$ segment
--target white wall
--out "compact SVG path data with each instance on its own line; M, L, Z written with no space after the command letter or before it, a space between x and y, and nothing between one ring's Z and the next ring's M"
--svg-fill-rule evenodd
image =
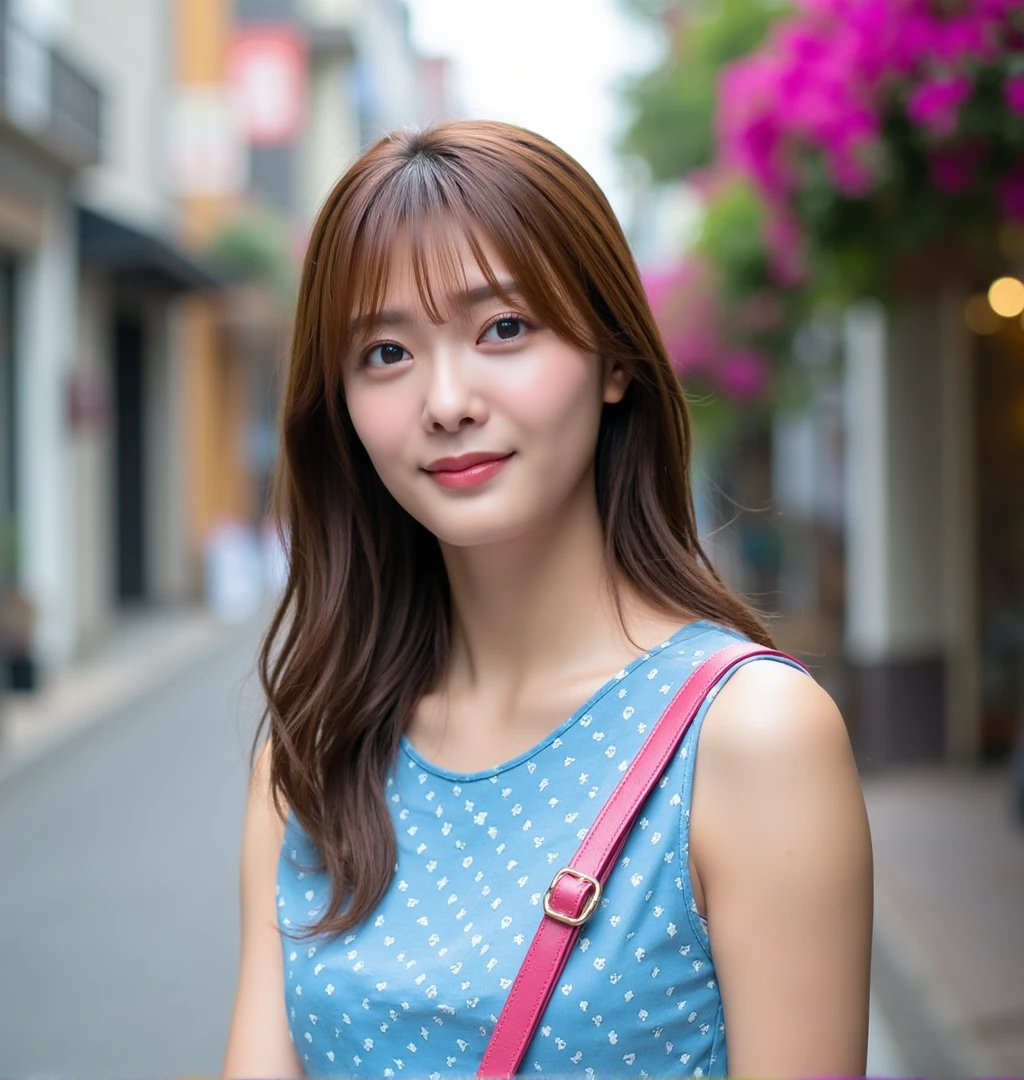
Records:
M847 523L846 551L847 567L847 650L854 662L871 663L885 659L891 646L889 605L891 564L887 556L889 521L887 350L886 346L887 320L881 305L865 301L848 312L845 329L845 403Z
M174 37L172 0L64 0L70 6L62 40L78 62L100 82L104 92L102 163L83 174L79 188L83 201L118 218L153 229L168 228L174 225L176 211L167 185L167 115Z
M891 316L877 304L864 302L848 312L845 331L847 619L847 648L853 662L865 665L940 657L945 661L946 738L950 756L970 759L978 739L978 642L975 606L976 584L973 424L969 343L962 315L964 297L952 290L903 304Z
M299 10L308 21L314 38L318 30L345 30L351 35L355 49L355 58L329 54L315 55L310 69L309 122L302 160L304 212L310 221L333 185L362 149L356 71L370 102L371 139L394 127L419 122L423 103L420 88L419 59L409 37L406 9L400 0L303 0Z
M375 130L370 132L370 138L375 139L395 127L422 122L418 58L408 34L407 12L400 0L370 0L363 5L362 17L357 34L357 44L367 79L371 87L373 108L371 122Z
M304 17L313 22L317 22L327 26L352 26L358 18L365 0L302 0L300 8Z
M105 93L103 161L80 176L76 192L83 203L126 224L174 240L180 212L169 181L167 137L175 42L174 0L65 0L70 9L62 40L102 83ZM144 320L146 560L149 593L154 602L177 602L187 597L183 449L187 433L183 402L183 359L177 325L177 301L166 293L138 293L128 281L117 287L83 289L83 319L89 324L96 347L100 375L111 385L113 353L110 336L118 304L141 305ZM84 632L109 624L115 613L116 567L115 468L112 430L101 435L88 432L79 437L83 487L77 497L78 523L93 539L79 561L90 614Z
M20 582L39 608L37 639L38 657L44 665L60 664L72 654L76 616L69 488L71 458L65 411L67 376L75 344L77 259L74 214L63 179L40 174L38 193L43 206L43 242L25 258L17 303L16 354L18 367L17 408L19 424L18 471L21 544Z
M340 57L326 57L311 64L309 94L309 121L301 165L304 218L311 222L327 194L359 152L359 122L352 90L353 75L351 61Z
M962 396L949 394L944 377L949 358L940 329L940 307L932 297L903 304L891 319L879 306L864 304L849 314L846 334L848 541L851 588L849 594L849 646L856 659L866 662L933 655L945 651L951 630L946 600L947 564L954 557L944 525L948 513L971 515L970 507L960 505L958 493L946 483L946 474L953 464L947 451L946 426L967 407Z

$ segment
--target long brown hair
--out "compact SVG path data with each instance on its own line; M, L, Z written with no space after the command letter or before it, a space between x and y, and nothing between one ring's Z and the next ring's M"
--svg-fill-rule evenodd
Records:
M332 902L310 933L344 933L365 918L381 900L395 871L396 841L385 798L386 781L402 732L420 696L436 687L446 668L450 644L450 596L439 544L385 489L352 427L341 382L342 358L349 354L352 316L379 312L387 286L390 255L399 235L411 241L420 296L431 318L442 319L434 289L437 266L452 268L451 239L465 236L491 286L504 297L480 249L479 235L493 243L523 296L542 322L569 342L629 371L631 378L622 402L604 406L595 456L596 491L610 581L626 582L662 611L696 614L770 645L762 620L721 582L699 544L690 484L691 434L686 403L651 314L628 243L605 197L589 175L561 149L534 133L498 122L462 121L386 136L365 152L335 185L316 220L304 262L281 412L281 448L274 494L276 515L289 551L288 580L258 657L271 738L271 785L316 845L332 884Z

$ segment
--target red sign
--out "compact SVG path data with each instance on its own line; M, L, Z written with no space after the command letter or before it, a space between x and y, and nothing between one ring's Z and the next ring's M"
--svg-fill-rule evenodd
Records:
M279 145L293 142L300 134L306 118L308 70L307 42L297 28L289 24L259 24L235 29L229 49L227 67L229 94L245 140L252 145Z

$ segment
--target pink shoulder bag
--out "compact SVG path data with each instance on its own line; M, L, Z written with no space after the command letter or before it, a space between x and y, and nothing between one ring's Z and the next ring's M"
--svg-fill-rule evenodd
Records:
M603 887L645 801L667 767L709 692L730 670L747 659L761 656L797 661L776 650L742 642L714 653L693 671L670 702L594 822L569 864L556 872L544 896L542 920L500 1014L477 1073L477 1078L509 1078L515 1075L582 927L598 906Z

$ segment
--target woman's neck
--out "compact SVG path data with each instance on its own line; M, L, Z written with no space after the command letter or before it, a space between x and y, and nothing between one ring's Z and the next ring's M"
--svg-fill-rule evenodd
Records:
M453 624L452 650L444 687L450 693L511 703L530 693L530 687L543 687L575 673L615 667L658 641L685 621L685 617L657 611L620 582L625 627L621 626L604 560L602 529L595 502L566 510L564 514L529 535L484 548L444 548L452 596ZM629 641L631 635L641 648Z

